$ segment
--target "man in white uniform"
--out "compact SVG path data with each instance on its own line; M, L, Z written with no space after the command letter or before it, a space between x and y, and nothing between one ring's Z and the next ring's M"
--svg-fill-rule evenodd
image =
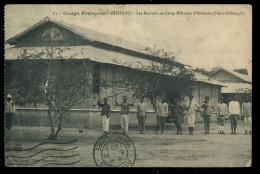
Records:
M98 106L102 107L101 116L102 114L102 121L104 133L108 133L109 127L109 123L110 109L110 105L108 103L108 99L106 98L104 98L104 103L102 104L98 99L97 104Z
M240 114L240 105L238 101L237 100L236 102L234 97L232 97L230 102L229 103L229 112L230 116L231 130L231 134L236 134L237 121L238 121Z
M120 104L117 103L117 106L121 106L121 127L123 131L123 134L128 134L128 127L129 117L128 115L130 110L130 106L132 106L134 105L127 102L127 97L125 96L123 96L123 102Z
M193 95L189 95L189 102L186 103L186 108L188 116L188 120L189 134L193 134L194 127L195 117L195 111L200 108L200 106L197 102L193 100Z

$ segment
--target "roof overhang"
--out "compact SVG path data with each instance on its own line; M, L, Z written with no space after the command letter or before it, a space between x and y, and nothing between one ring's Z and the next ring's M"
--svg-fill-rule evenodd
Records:
M160 66L161 64L157 62L140 58L122 53L109 50L102 49L91 46L71 46L69 47L56 47L57 48L66 49L66 51L62 53L62 57L66 59L87 59L92 61L101 63L114 65L121 66L138 70L156 73L161 73L150 69L153 66ZM14 48L5 48L5 60L15 60L19 58L24 52L25 49L28 54L36 54L47 49L55 49L55 47L52 48L42 47L28 47ZM201 82L214 85L223 86L221 83L213 79L198 73L194 73L194 81ZM165 73L162 75L172 76L176 76L180 72L180 68L176 67L170 72ZM46 57L42 57L42 59L49 59ZM185 67L188 68L190 67Z

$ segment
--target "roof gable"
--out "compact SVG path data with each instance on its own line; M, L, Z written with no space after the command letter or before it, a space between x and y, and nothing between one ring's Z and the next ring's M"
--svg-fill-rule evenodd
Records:
M144 51L145 47L145 46L135 43L116 37L96 31L83 27L61 21L51 19L47 17L42 20L26 30L19 34L11 38L6 41L6 44L16 45L19 40L24 37L28 35L28 33L32 32L40 27L44 26L47 22L52 23L57 26L61 27L72 32L78 36L85 40L91 41L93 42L94 41L111 45L138 52L145 54L147 54L148 53ZM76 46L74 45L69 45L72 46Z
M43 20L21 33L11 38L6 41L7 44L15 45L15 47L31 47L52 46L72 46L83 45L87 45L92 41L89 39L83 38L85 37L67 29L66 27L62 26L57 23L50 20Z
M223 82L227 82L232 81L236 83L241 83L245 82L247 83L251 83L251 81L248 76L244 75L234 71L225 69L223 68L220 69L214 73L210 75L210 77ZM221 78L221 76L226 78L222 79L224 78ZM227 74L224 76L222 75Z

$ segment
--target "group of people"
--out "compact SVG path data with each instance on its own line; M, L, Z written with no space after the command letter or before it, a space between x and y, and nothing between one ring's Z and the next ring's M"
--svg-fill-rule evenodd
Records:
M238 101L237 102L234 96L232 97L231 98L227 108L227 106L224 102L223 104L223 97L218 105L217 111L219 126L220 124L220 128L219 134L224 134L224 130L225 118L229 115L230 122L231 126L231 134L238 134L236 133L237 123L239 118L241 115L241 118L244 122L245 135L251 135L252 133L252 104L250 101L249 97L244 98L244 103L243 101L242 105L240 109L240 105Z
M195 120L195 115L196 111L201 112L204 122L205 134L209 134L210 128L211 118L212 112L216 111L217 118L219 126L219 134L224 134L225 119L229 116L230 121L231 125L231 134L236 134L237 122L240 116L241 116L245 126L245 135L249 134L250 136L252 133L252 104L249 98L246 98L242 105L241 110L238 100L237 102L233 96L227 106L223 101L222 97L216 108L212 105L208 96L206 96L204 102L201 106L193 99L193 95L189 95L189 101L183 104L176 98L171 106L174 117L174 120L177 132L175 133L182 135L183 133L182 125L183 119L183 113L186 112L185 114L188 115L188 126L189 134L193 135ZM165 120L169 113L168 111L169 106L165 99L161 99L159 103L156 104L154 108L156 112L157 116L157 121L155 133L157 134L160 129L162 134L165 129ZM121 106L121 126L124 134L128 133L129 112L130 107L134 105L127 102L127 97L123 95L123 102L120 104L117 103L117 106ZM145 121L147 117L147 106L144 102L144 98L140 97L140 102L137 106L137 118L139 125L139 130L140 134L143 134L145 129ZM99 100L97 103L102 109L101 113L104 133L108 133L109 125L110 106L108 103L108 99L104 97L104 101L102 104ZM203 108L203 111L199 110Z
M240 116L244 122L245 130L245 135L249 134L250 136L252 133L252 104L249 97L246 97L240 109L240 105L238 101L236 101L235 96L231 98L228 106L224 103L222 97L215 110L214 106L211 103L208 96L205 97L205 101L201 106L193 99L193 95L189 95L189 101L183 104L176 98L171 106L174 117L174 121L176 126L177 132L176 134L183 134L182 124L183 120L183 113L188 114L188 124L189 134L192 135L194 130L195 116L196 111L200 111L204 121L205 134L209 134L211 118L211 115L214 110L216 111L217 118L219 126L219 134L224 134L225 119L229 116L230 121L231 125L231 134L236 134L237 123ZM162 134L165 129L165 120L169 113L168 110L169 105L164 98L157 103L154 108L157 114L156 134L160 129ZM134 105L127 102L127 97L123 95L123 102L116 105L121 107L121 126L124 134L128 134L128 129L129 115L130 107ZM139 130L140 134L144 134L145 128L145 123L147 116L147 106L144 101L144 97L140 97L140 102L137 106L137 118L139 125ZM9 93L5 102L6 129L9 131L12 126L12 121L16 110L14 100L13 102L12 97ZM104 102L97 101L97 103L102 109L101 113L102 117L102 121L104 133L108 133L109 127L110 106L108 103L108 99L104 97ZM200 110L202 107L203 111Z
M121 126L124 134L126 134L128 133L128 129L129 115L130 107L134 105L127 102L127 97L125 96L123 96L123 102L120 104L117 103L117 106L121 106ZM147 107L145 103L144 102L144 98L142 97L140 98L140 102L137 106L137 117L139 125L139 128L140 134L143 134L145 129L145 121L147 117ZM102 103L99 101L97 101L97 105L101 107L102 109L101 113L102 117L102 121L104 133L108 133L109 127L110 106L108 103L108 99L106 98L104 98L104 103Z

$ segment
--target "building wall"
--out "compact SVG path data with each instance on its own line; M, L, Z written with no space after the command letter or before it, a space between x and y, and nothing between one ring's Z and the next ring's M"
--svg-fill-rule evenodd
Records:
M113 85L116 80L124 77L124 73L128 73L127 69L118 68L112 65L102 64L100 68L100 75L103 80L107 81L110 87L102 87L101 85L101 90L99 94L94 94L88 98L86 102L80 105L75 107L70 111L66 114L63 123L63 127L77 127L82 128L86 127L89 128L102 127L101 122L101 117L100 115L101 109L96 103L98 99L102 100L104 97L108 97L108 102L111 106L112 110L110 120L110 124L114 126L119 126L121 117L120 116L120 107L116 106L116 102L121 103L123 95L128 96L129 102L135 104L131 108L129 125L137 125L136 112L136 106L139 102L139 100L133 98L130 91L126 91L125 92L126 88L120 88L115 85ZM43 105L39 105L37 110L31 106L27 104L24 108L18 107L16 116L14 119L14 125L33 126L49 126L49 121L46 109L38 109L47 107ZM208 84L195 82L197 83L192 84L194 91L193 89L194 100L201 104L203 103L205 96L209 96L211 100L214 104L216 106L218 100L219 92L219 88L216 86ZM147 119L147 124L156 124L156 115L149 100L146 99L145 101L148 105L149 116ZM196 112L196 121L201 123L202 119L200 112ZM189 101L187 93L184 97L184 102ZM184 121L187 122L188 115L184 115ZM213 113L212 121L217 120Z
M98 129L102 129L102 123L101 119L100 110L89 110L72 110L65 114L64 117L62 127L72 128L76 128L83 129L81 128ZM32 109L23 109L18 109L13 119L13 126L50 126L47 110L45 109L37 109L39 110ZM110 117L110 129L116 128L120 128L121 115L119 110L112 110ZM146 126L155 126L157 122L156 113L154 112L148 112L148 116L146 120ZM136 111L132 110L129 114L129 128L138 126L138 121L136 115ZM194 124L204 122L200 114L196 112L195 123ZM184 122L187 123L188 115L184 115ZM170 123L170 125L174 126L174 123ZM215 121L215 120L212 116L212 120Z
M192 95L194 96L193 99L194 100L200 105L202 105L205 100L205 96L209 96L211 104L214 106L214 110L211 115L212 122L217 120L216 115L216 110L219 99L220 93L220 89L221 87L209 84L196 82L192 86L193 90ZM200 109L201 112L196 112L196 120L198 121L202 121L203 119L201 113L203 110L204 109ZM184 103L189 101L189 97L190 96L186 95L184 97ZM185 113L185 117L184 118L186 122L188 117Z
M79 128L102 128L101 115L101 111L99 110L77 109L79 110L72 110L65 114L63 119L63 123L62 126L64 127ZM33 109L29 109L23 108L25 109L17 109L17 111L13 120L13 124L17 126L50 126L50 124L47 111L46 109L39 109L37 110ZM110 123L111 127L120 127L121 115L119 110L112 110L110 116ZM136 112L137 111L133 110L129 113L129 125L138 125L138 122L136 116ZM156 123L156 114L153 112L149 112L148 115L146 122L149 125L155 125Z
M127 90L127 87L118 87L118 85L116 85L116 81L121 81L129 72L127 68L123 68L116 66L105 64L101 64L101 78L105 81L106 81L109 87L102 87L101 85L101 90L99 94L97 94L97 98L100 98L102 101L104 97L108 98L108 102L112 108L119 109L121 108L115 104L123 102L123 95L127 96L128 100L129 103L133 103L135 105L131 108L135 108L135 107L139 102L139 100L133 97L131 90ZM153 108L151 102L147 99L145 99L146 104L147 103L149 111L153 111Z
M221 82L236 83L243 83L245 82L241 79L223 70L221 70L219 71L210 77Z

